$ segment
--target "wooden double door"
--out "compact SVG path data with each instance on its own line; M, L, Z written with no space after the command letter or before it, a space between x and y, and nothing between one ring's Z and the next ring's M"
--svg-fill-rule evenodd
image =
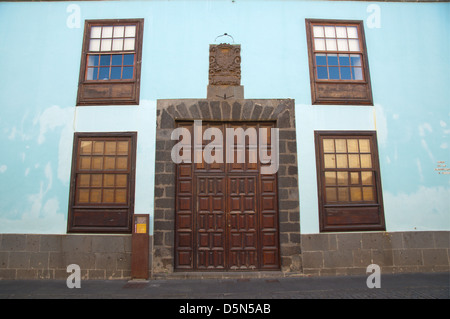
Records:
M176 211L175 234L175 270L231 270L279 270L279 244L277 182L276 174L264 175L260 173L261 165L258 152L256 161L248 143L244 148L246 154L244 163L239 163L238 160L226 164L225 130L237 128L254 128L258 135L258 145L260 137L265 139L270 150L270 130L274 123L202 123L202 132L209 128L217 128L221 130L224 144L222 155L224 161L206 162L204 156L202 162L194 163L194 122L178 123L178 127L186 128L191 134L191 163L180 163L176 165ZM259 136L259 128L266 128L269 133L263 137ZM219 136L202 142L202 151L205 151L205 146ZM184 136L182 142L188 147L189 141ZM238 150L235 146L235 157Z

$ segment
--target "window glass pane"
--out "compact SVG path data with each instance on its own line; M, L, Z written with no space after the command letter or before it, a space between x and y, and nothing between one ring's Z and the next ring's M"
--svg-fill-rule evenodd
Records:
M134 25L130 26L126 26L125 29L125 37L135 37L136 31L136 26Z
M79 189L78 194L78 202L81 203L88 203L89 201L89 189Z
M93 203L100 203L101 201L101 190L97 189L92 189L90 192L90 202Z
M354 80L362 80L363 78L362 72L362 68L358 67L354 67L356 68L352 68L352 75Z
M117 157L116 160L116 169L125 170L129 167L127 165L128 161L128 158L126 157Z
M102 185L102 174L92 174L91 177L91 187L101 187Z
M105 142L105 154L112 155L114 155L116 151L116 142L111 142L107 141L109 142Z
M337 163L337 168L348 168L348 164L347 155L346 155L338 154L340 155L336 155Z
M112 26L105 26L104 28L103 26L102 34L102 38L112 38L112 34L113 28Z
M112 67L111 70L111 79L121 79L121 69L123 68L119 67Z
M351 72L349 67L341 67L340 69L341 75L341 79L344 80L351 80Z
M361 172L362 185L373 185L373 173L370 171L363 171L365 172Z
M88 60L88 66L98 66L99 60L99 55L89 55Z
M96 141L94 141L93 148L93 153L97 155L99 155L103 154L104 150L104 142Z
M348 152L351 153L358 153L359 151L358 144L358 140L356 139L348 139L347 142L348 148Z
M324 157L324 162L325 168L336 168L336 158L334 154L325 154Z
M109 78L109 74L110 68L108 67L102 67L104 68L100 68L99 75L99 80L108 80Z
M316 54L316 65L326 65L326 55L324 54Z
M105 187L114 187L115 185L115 175L113 174L104 174L103 185Z
M90 38L100 38L101 34L101 31L102 27L98 26L93 26L92 25L91 30Z
M325 40L323 39L314 39L314 42L315 50L324 51L325 49Z
M124 42L124 50L134 50L135 40L134 38L126 38Z
M351 177L351 183L352 185L356 185L359 184L359 173L357 172L352 172L350 173Z
M345 38L347 37L346 28L345 26L336 26L336 34L337 38Z
M89 51L100 51L100 40L96 39L92 39L94 40L90 40L89 47Z
M112 50L115 51L119 51L123 50L123 39L119 38L121 39L114 39L113 42Z
M349 154L349 167L352 168L360 168L359 154Z
M349 59L349 55L347 54L340 54L339 57L339 64L342 66L349 66L350 64Z
M127 141L120 141L118 142L117 143L117 154L120 155L127 155L128 153L128 145L129 145Z
M83 154L90 154L91 152L92 146L92 142L90 141L81 141L80 146L80 153Z
M88 174L79 174L78 177L78 186L81 187L89 187L90 183L90 175Z
M113 37L116 38L125 36L124 35L124 28L125 30L124 26L115 26L114 29Z
M90 169L91 163L91 159L90 157L82 156L80 158L79 165L79 169L81 170Z
M329 67L329 79L339 79L339 68L337 67Z
M100 66L109 66L111 61L111 55L102 55L100 58Z
M104 189L103 192L103 200L101 200L105 203L114 203L114 189Z
M360 51L359 42L359 40L357 39L349 39L348 41L349 47L349 51Z
M370 143L369 139L359 139L359 145L361 154L362 153L369 153L371 152L370 147Z
M361 154L361 168L372 168L371 155L369 154Z
M336 36L335 31L335 27L333 26L326 26L324 27L325 31L325 37L331 38L335 38Z
M117 174L116 177L116 186L119 187L126 187L127 185L127 175L125 174Z
M348 202L349 200L349 195L348 188L346 187L339 187L338 190L338 200L342 202Z
M346 153L347 151L346 140L344 139L336 139L335 141L336 149L336 153Z
M124 60L123 65L134 65L134 54L125 54L124 56Z
M326 39L326 50L329 51L335 51L337 50L336 41L335 39Z
M92 169L99 170L99 169L103 169L103 157L93 157L92 160Z
M372 201L374 200L374 196L373 187L363 187L363 200L366 201Z
M111 51L111 46L112 40L110 39L102 39L101 42L101 51Z
M350 56L352 66L361 66L361 57L362 56L353 54L351 55Z
M362 196L361 189L360 187L352 187L350 188L351 194L351 201L360 201L362 200Z
M323 26L313 26L313 36L316 37L324 37L324 33Z
M329 54L327 55L328 59L328 65L331 66L337 66L338 64L338 59L337 54Z
M108 170L108 169L112 170L116 168L115 167L116 158L112 156L106 156L104 160L104 169Z
M338 185L348 185L348 172L337 172L337 175Z
M334 139L323 139L323 148L325 153L333 153L335 152L334 143Z
M133 77L133 67L123 67L123 70L122 79L132 79Z
M338 47L338 51L348 51L348 44L347 39L338 39L337 42Z
M325 172L325 184L328 186L332 185L336 185L336 180L337 182L336 176L336 172Z
M355 26L348 26L347 29L347 37L350 38L358 38L357 27Z
M86 78L88 80L95 80L97 79L98 69L99 68L88 68Z
M126 189L116 189L116 194L115 202L118 203L127 203L127 194Z
M118 54L120 55L115 54L117 55L112 55L112 61L111 65L116 66L121 66L122 64L122 55Z
M320 79L328 79L328 77L327 68L325 67L318 67L317 70L317 78Z
M326 190L326 198L327 202L333 202L337 201L337 199L336 188L332 187L327 187Z

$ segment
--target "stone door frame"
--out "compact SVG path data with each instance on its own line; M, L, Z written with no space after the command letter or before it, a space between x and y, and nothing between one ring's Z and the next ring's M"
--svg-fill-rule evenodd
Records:
M171 158L171 151L176 141L171 140L171 134L176 125L176 120L233 121L275 121L279 132L279 161L278 180L279 212L279 233L281 272L301 272L300 223L298 177L296 132L295 123L295 102L291 99L252 99L230 100L180 99L170 100L157 100L157 116L155 166L154 222L153 233L152 275L166 275L174 272L175 202L175 165Z

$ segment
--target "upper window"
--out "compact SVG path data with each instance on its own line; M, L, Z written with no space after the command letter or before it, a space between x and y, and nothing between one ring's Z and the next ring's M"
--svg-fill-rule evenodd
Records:
M85 24L85 31L78 94L77 105L131 104L139 104L139 89L142 42L143 20L87 20Z
M362 21L347 21L313 20L308 19L306 24L309 53L312 100L313 104L372 104L372 97L367 59Z
M320 208L320 221L321 231L376 230L383 230L384 228L380 175L377 152L376 136L374 132L316 132L316 138L318 177Z
M133 211L134 193L136 133L75 133L69 212L69 220L68 231L73 232L130 232Z

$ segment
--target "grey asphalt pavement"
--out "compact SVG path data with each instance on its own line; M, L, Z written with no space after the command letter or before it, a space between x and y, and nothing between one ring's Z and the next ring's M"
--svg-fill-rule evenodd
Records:
M450 273L420 273L418 274L385 274L380 277L381 288L368 288L366 283L368 276L296 277L250 279L198 279L133 281L113 280L106 281L88 280L81 280L81 288L68 288L65 280L0 280L0 299L180 299L184 300L205 299L301 299L450 299L450 292L449 288L450 278Z

